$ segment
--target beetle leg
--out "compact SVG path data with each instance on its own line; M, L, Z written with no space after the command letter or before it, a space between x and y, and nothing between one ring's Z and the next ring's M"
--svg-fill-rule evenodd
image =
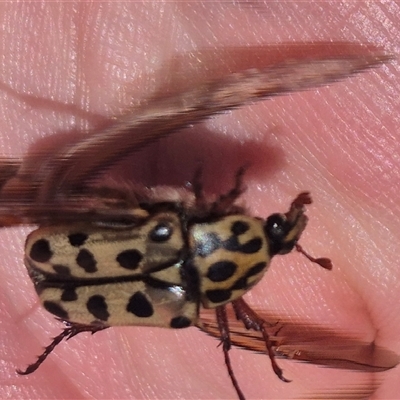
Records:
M260 331L262 335L266 345L267 354L268 354L271 361L272 367L275 373L282 381L287 382L291 382L283 376L283 372L276 362L275 358L275 354L273 348L273 343L270 339L265 327L266 321L262 318L254 311L250 307L243 299L244 298L240 298L231 302L234 309L237 319L242 322L249 331L251 329L256 331Z
M242 166L237 172L235 178L235 184L233 188L226 193L219 196L217 200L213 203L212 203L210 212L217 214L225 214L229 211L234 209L236 200L243 194L246 188L243 183L243 178L247 168L247 166Z
M216 317L218 326L220 333L220 337L223 351L225 360L225 364L232 383L240 400L246 400L240 388L233 371L229 355L229 351L231 347L230 335L229 330L229 325L225 306L220 306L216 308Z
M202 182L203 171L201 167L195 171L195 172L192 183L193 192L195 197L195 208L199 210L207 210L208 208L208 203L206 197L204 193L204 190Z
M85 332L90 332L93 334L99 331L107 328L107 326L88 325L78 324L72 324L66 328L58 335L53 339L51 343L46 347L41 355L37 359L34 363L28 365L28 366L25 370L17 369L16 372L20 375L27 375L32 373L38 369L39 367L60 342L65 339L68 340L73 337L80 333Z

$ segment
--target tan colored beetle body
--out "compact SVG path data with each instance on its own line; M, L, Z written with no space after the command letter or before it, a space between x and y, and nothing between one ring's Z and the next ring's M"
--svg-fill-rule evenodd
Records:
M191 223L185 213L173 211L154 213L135 226L101 227L88 224L43 227L33 232L27 238L25 261L39 296L45 308L63 320L78 324L119 325L146 325L175 328L181 328L197 324L199 307L214 308L239 298L257 282L266 270L271 257L263 226L264 221L241 214L228 215L209 222Z

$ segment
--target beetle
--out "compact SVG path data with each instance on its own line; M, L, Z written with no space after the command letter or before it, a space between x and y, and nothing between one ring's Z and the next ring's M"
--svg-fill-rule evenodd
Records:
M178 329L200 324L199 311L201 307L214 309L228 373L239 398L245 399L233 371L229 356L231 341L226 305L231 302L237 318L248 329L260 331L274 371L281 380L287 381L275 360L273 345L265 328L266 322L241 297L259 282L268 267L273 256L287 253L295 249L327 270L333 268L329 259L312 257L297 243L307 223L304 206L311 204L310 193L302 192L292 202L287 213L277 213L265 218L252 217L236 203L244 191L243 178L245 167L238 170L233 188L212 201L204 195L200 171L194 176L192 193L180 201L171 201L166 198L146 198L129 188L92 185L92 177L112 165L119 159L161 138L217 113L244 105L249 102L287 92L302 90L330 83L387 61L389 57L376 50L365 55L351 55L292 60L262 69L240 71L175 94L153 99L144 109L132 111L118 118L105 128L95 131L74 143L63 146L41 160L39 167L28 154L23 160L3 159L0 165L0 222L3 227L24 224L36 224L40 227L28 236L25 249L25 263L39 297L45 309L67 324L66 328L58 335L33 364L18 372L23 375L34 372L60 342L86 331L94 333L115 325L147 325Z

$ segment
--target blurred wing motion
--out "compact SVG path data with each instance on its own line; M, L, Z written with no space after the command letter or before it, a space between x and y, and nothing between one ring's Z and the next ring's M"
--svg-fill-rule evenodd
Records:
M400 356L389 350L371 343L363 342L350 335L302 321L285 321L260 310L255 310L259 316L268 321L277 321L276 325L271 325L271 340L276 342L275 352L276 357L320 365L326 367L365 372L382 372L398 366L400 360ZM241 322L237 321L232 311L228 312L230 335L232 344L243 349L265 354L266 350L265 342L259 332L246 329ZM205 332L214 337L220 339L220 333L212 310L202 309L201 314L201 323L197 326Z
M206 78L196 86L181 88L162 96L155 97L144 106L130 111L124 115L110 122L108 126L84 135L77 142L41 153L27 154L23 160L6 159L0 160L0 226L7 226L26 223L42 223L43 219L56 221L80 217L90 218L93 214L93 204L85 198L89 195L83 189L95 175L130 154L149 144L192 124L205 119L215 114L275 95L304 90L328 84L345 78L358 72L377 66L391 58L378 49L366 46L342 43L334 48L343 50L326 55L321 49L327 47L320 45L322 54L307 54L307 47L315 51L317 47L313 44L299 46L303 50L293 59L272 64L261 55L249 61L250 65L239 65L226 75L214 79ZM112 207L103 207L102 213L107 214Z

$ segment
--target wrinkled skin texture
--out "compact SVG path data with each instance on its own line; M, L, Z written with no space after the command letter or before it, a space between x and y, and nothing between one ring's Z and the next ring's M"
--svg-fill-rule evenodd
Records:
M398 316L400 285L398 232L400 215L399 146L399 77L397 61L331 87L270 100L223 115L162 141L123 165L125 175L140 175L144 182L181 185L190 180L200 161L204 167L204 185L211 194L230 187L234 172L245 162L253 163L245 180L249 187L243 199L253 215L265 216L276 211L284 211L299 190L310 190L315 203L307 209L311 221L300 243L312 254L333 258L334 270L328 273L296 254L274 259L269 273L247 298L250 304L355 333L359 338L400 352L400 320ZM3 30L1 44L2 66L1 91L1 152L6 155L22 155L34 141L57 132L67 132L102 123L100 116L110 117L157 90L157 85L168 73L163 67L174 53L201 48L267 44L283 41L349 41L374 43L397 55L399 5L393 2L348 3L322 2L229 4L225 3L143 3L108 3L62 3L22 4L4 3L0 5ZM62 327L41 308L22 262L23 244L27 229L18 228L1 232L1 353L0 398L129 398L164 399L233 398L235 394L230 383L217 342L195 328L179 331L133 327L107 329L91 338L87 333L61 345L35 374L25 377L16 376L15 367L23 368ZM354 373L279 361L291 383L282 383L273 374L267 357L241 351L232 351L232 362L242 389L248 398L309 398L317 392L328 399L341 390L344 399L352 390L360 398L386 399L397 397L400 390L399 368L382 374Z

